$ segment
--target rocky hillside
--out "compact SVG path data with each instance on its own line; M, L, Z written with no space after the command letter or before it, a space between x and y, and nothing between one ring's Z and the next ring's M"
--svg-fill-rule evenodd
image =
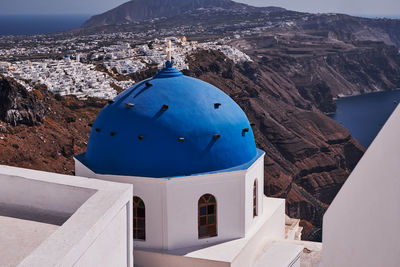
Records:
M43 105L38 98L36 98L34 94L29 94L24 87L14 81L14 80L6 78L0 75L0 104L0 120L15 126L20 124L24 124L30 126L36 125L43 122L43 118L45 114L45 109Z
M328 30L336 32L350 33L352 39L360 41L382 41L389 45L395 45L400 48L400 20L388 19L374 19L355 17L343 14L318 14L308 15L304 14L307 19L299 20L296 22L298 26L305 30Z
M249 31L264 32L273 29L282 29L290 31L309 30L317 31L319 30L328 31L340 38L355 41L382 41L387 44L400 47L400 20L388 19L373 19L357 17L341 14L314 14L292 11L276 7L254 7L229 0L133 0L100 15L94 16L83 24L82 28L73 32L88 34L102 32L117 32L121 31L138 32L151 32L156 29L157 38L161 37L159 33L164 32L173 35L174 29L184 35L207 35L217 37L228 36L243 31Z
M66 97L62 98L49 93L44 87L38 88L30 92L11 79L0 77L0 164L68 174L74 174L73 156L85 151L88 137L91 129L90 125L94 120L97 114L106 101L90 99L86 102L82 102L73 97Z
M397 47L387 45L382 42L362 41L349 40L328 30L310 30L306 31L275 31L266 33L261 36L243 38L239 40L235 40L230 43L248 54L261 66L266 67L290 81L296 88L296 93L322 111L328 113L336 111L336 105L334 99L342 95L352 95L378 91L392 90L400 88L400 55ZM290 99L299 99L294 94Z
M94 16L84 23L82 27L89 27L107 25L132 23L156 18L171 17L182 14L186 12L202 8L219 8L233 10L244 10L242 9L250 10L254 8L247 5L234 2L230 0L132 0L102 14Z

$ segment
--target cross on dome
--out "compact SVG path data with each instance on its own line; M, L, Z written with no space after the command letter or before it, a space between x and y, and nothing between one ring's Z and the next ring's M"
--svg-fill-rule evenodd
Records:
M170 39L167 43L166 50L165 50L167 54L167 61L172 62L172 51L173 53L172 43Z

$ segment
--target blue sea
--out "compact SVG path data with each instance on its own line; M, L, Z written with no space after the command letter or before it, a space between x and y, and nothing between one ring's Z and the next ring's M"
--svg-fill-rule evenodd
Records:
M334 120L341 124L351 132L352 136L358 140L364 147L368 148L394 110L400 102L400 90L395 91L379 92L350 97L341 98L337 100L337 113L329 116L334 119Z
M80 27L85 21L92 16L88 14L75 14L67 15L63 14L61 15L0 15L0 35L27 35L42 34L53 33L61 31L68 30Z

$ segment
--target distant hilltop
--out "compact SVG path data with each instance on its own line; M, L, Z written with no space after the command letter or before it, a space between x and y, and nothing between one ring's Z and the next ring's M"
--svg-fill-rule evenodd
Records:
M236 2L229 0L132 0L102 14L96 15L92 17L82 25L83 28L121 24L126 24L148 20L157 18L177 16L186 12L202 8L220 8L230 10L241 10L250 12L264 9L283 10L285 9L274 7L264 8L259 8Z

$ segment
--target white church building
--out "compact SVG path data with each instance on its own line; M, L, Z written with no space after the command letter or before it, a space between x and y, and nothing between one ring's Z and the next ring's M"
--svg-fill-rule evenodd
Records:
M352 267L399 266L400 254L398 243L400 236L396 230L400 222L400 171L400 106L396 110L350 176L324 217L323 244L301 241L301 229L298 221L285 216L285 200L265 197L264 192L264 152L257 149L251 127L245 114L233 100L219 89L205 82L185 76L173 67L170 59L158 74L126 90L107 105L98 116L93 126L86 152L75 157L76 177L4 166L0 166L0 266L48 267L53 266L157 267L209 266L226 267L280 267L301 266Z
M152 78L144 81L125 91L106 106L98 116L93 126L86 153L75 157L76 175L103 180L133 184L133 222L134 260L136 266L188 266L192 264L199 266L253 266L268 242L285 238L285 202L281 199L268 198L264 196L264 152L256 148L253 133L246 115L230 97L217 88L203 81L182 75L168 60L165 68ZM285 244L281 246L293 248L283 261L290 259L290 263L299 262L302 246ZM293 230L293 235L301 236L298 225Z

